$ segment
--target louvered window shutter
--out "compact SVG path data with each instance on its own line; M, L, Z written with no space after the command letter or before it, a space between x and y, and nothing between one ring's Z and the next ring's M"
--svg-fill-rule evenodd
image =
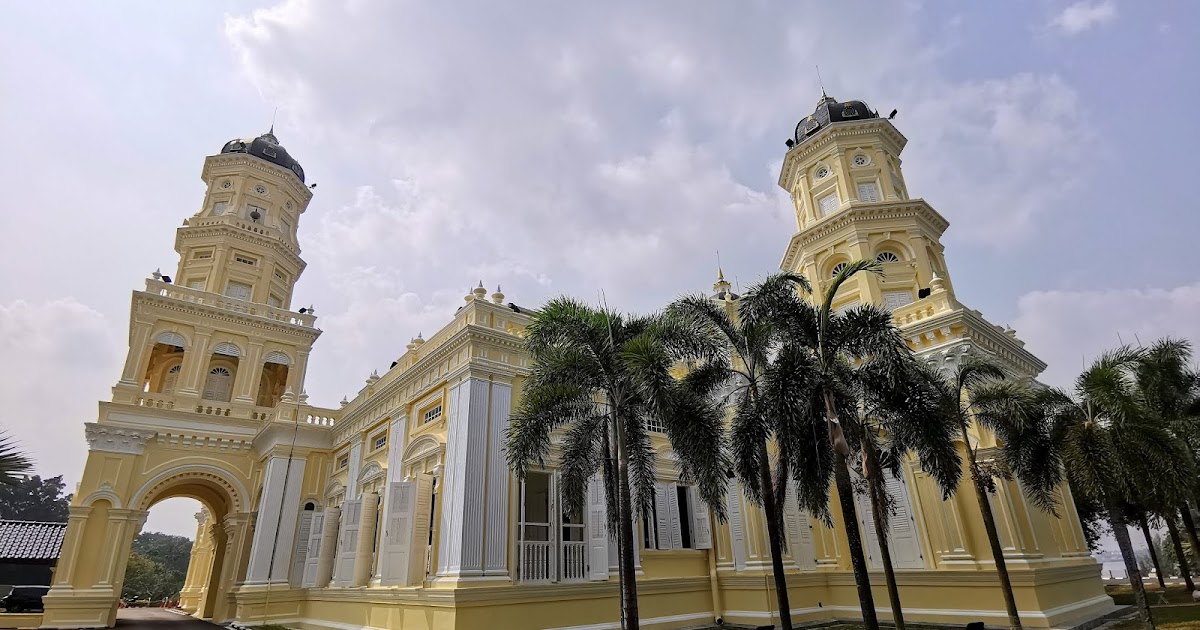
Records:
M889 520L891 558L895 568L917 569L924 568L924 563L917 531L905 480L888 475L887 480L887 490L892 497L897 511Z
M876 569L882 569L881 554L875 529L870 500L865 492L856 494L855 498L859 513L860 534L865 546L871 568Z
M747 559L744 522L740 490L735 483L726 494L728 518L733 562L736 571L741 571L745 569Z
M415 483L410 481L400 481L389 484L388 513L385 518L385 530L381 561L381 585L407 585L409 559L412 552L412 530L415 519L415 496L416 490Z
M670 549L683 549L683 543L681 525L681 510L678 504L678 488L677 483L673 483L666 484L667 490L667 503L669 511L668 521L670 529Z
M694 549L712 549L712 539L708 506L701 498L695 487L689 487L688 490L691 507L691 529Z
M590 478L588 489L587 524L589 551L588 559L589 563L589 580L596 581L607 581L609 576L609 540L607 524L607 509L604 480L598 472Z
M803 570L811 570L815 568L815 558L811 527L807 514L800 510L796 496L790 492L785 495L784 512L785 529L788 537L790 554L797 567Z
M295 540L295 549L293 555L293 564L289 577L289 583L292 588L302 587L303 579L310 542L314 515L315 511L301 511L298 521L298 530Z
M335 567L334 582L335 586L346 586L350 584L353 578L354 569L361 516L361 500L356 499L343 502L341 528L339 538L338 553Z
M318 566L321 553L329 553L329 550L321 550L321 539L325 516L323 512L314 512L310 526L310 535L308 540L307 555L305 559L303 576L301 586L305 588L310 588L316 586Z
M671 549L671 537L670 514L668 495L669 489L667 484L662 482L655 482L655 501L657 544L657 549Z

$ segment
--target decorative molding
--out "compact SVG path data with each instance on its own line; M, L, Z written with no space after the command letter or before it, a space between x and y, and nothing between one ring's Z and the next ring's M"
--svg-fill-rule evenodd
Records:
M326 499L332 499L345 492L345 486L336 480L331 480L326 487L324 495Z
M236 513L244 511L249 495L245 486L234 473L215 466L203 464L192 464L171 468L150 478L134 493L129 505L145 511L157 500L159 494L170 486L191 481L199 481L221 488L229 499L228 513Z
M410 464L416 461L424 460L431 455L437 454L439 461L444 461L446 447L444 443L433 434L424 434L412 440L408 446L403 450L402 461L405 464Z
M160 445L167 446L202 449L210 449L235 452L249 452L252 447L252 440L219 436L209 436L193 433L157 432L156 443Z
M199 316L215 322L297 337L310 346L322 332L320 328L287 323L262 316L254 315L228 310L215 305L193 303L145 291L133 291L134 308L145 306L152 306L165 310L190 316Z
M155 436L157 432L153 431L126 428L112 427L95 423L85 423L85 434L91 451L111 452L138 455L143 453L147 441Z
M363 467L359 475L358 482L361 485L365 485L385 476L385 470L378 462L372 461Z

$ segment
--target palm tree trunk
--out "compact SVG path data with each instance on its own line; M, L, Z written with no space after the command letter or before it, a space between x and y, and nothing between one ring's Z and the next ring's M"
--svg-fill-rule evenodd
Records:
M1158 555L1149 530L1146 516L1144 512L1139 514L1139 524L1145 538L1150 556L1161 588L1166 588L1163 572L1159 562Z
M633 556L634 539L632 526L633 518L624 430L615 408L610 417L613 428L618 456L617 460L619 508L619 566L621 585L622 610L625 630L640 630L640 624Z
M965 423L960 423L960 428L969 463L978 503L1002 591L1011 628L1018 630L1022 628L1018 610L1015 602L1015 598L1003 553L995 521L987 495L987 490L983 482L982 473L979 469L974 450L971 447Z
M779 511L779 507L776 503L775 487L772 478L766 444L762 443L759 448L759 463L760 482L763 488L762 495L772 562L773 573L779 608L780 626L783 630L792 630L787 582L783 564Z
M1174 521L1174 515L1167 515L1165 519L1175 552L1181 576L1183 577L1189 591L1195 591L1195 585L1191 574L1188 560L1183 548L1182 543L1176 523Z
M830 438L834 454L834 475L842 516L843 525L846 535L859 598L863 624L866 630L878 630L878 623L860 534L855 514L853 487L847 460L849 453L837 416L831 391L825 389L824 393L827 421L830 426Z
M1133 550L1126 523L1120 507L1115 500L1109 498L1107 507L1110 524L1122 554L1127 573L1142 620L1154 630L1155 627L1146 595L1144 585Z
M891 558L888 537L888 532L884 526L883 510L886 509L879 494L879 487L876 482L883 473L875 454L873 445L869 445L865 450L868 471L868 494L872 510L872 518L879 545L882 563L884 570L890 605L893 613L893 622L897 630L905 630L903 613Z
M1192 516L1190 507L1186 502L1180 507L1180 512L1185 531L1187 532L1191 546L1192 557L1196 562L1196 566L1200 567L1200 545L1194 520Z

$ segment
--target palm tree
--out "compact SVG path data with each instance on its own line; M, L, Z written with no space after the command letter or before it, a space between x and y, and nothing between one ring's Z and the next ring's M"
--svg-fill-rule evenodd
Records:
M1157 496L1169 504L1178 505L1189 490L1196 471L1186 450L1161 423L1148 416L1136 383L1136 369L1142 353L1124 347L1104 353L1076 379L1071 394L1054 389L1031 392L999 424L1005 439L1005 459L1023 481L1027 495L1039 506L1053 510L1058 498L1057 490L1066 476L1073 490L1094 498L1102 504L1121 552L1143 621L1154 626L1137 560L1132 548L1125 515L1130 506L1138 503L1151 479ZM1070 468L1064 471L1063 462L1070 462Z
M859 403L855 433L860 435L864 474L895 626L900 630L904 630L905 624L891 557L888 522L891 514L891 498L887 492L885 475L902 476L902 461L910 451L915 453L923 468L938 484L945 497L954 494L961 476L962 462L955 444L956 418L947 403L949 399L944 383L937 374L908 355L900 354L898 360L871 359L855 371L854 388Z
M987 496L994 486L992 473L985 470L978 458L979 442L970 438L970 425L975 422L995 432L1002 420L1012 413L1012 405L1019 400L1025 388L1015 382L1006 380L1007 374L997 363L977 357L969 356L958 364L953 374L943 381L946 408L954 417L958 433L967 455L968 465L977 500L1004 599L1010 627L1018 630L1022 627L994 516Z
M1152 566L1155 572L1157 580L1162 589L1166 589L1165 578L1159 559L1155 543L1150 532L1149 520L1147 511L1138 509L1136 517L1140 528L1144 536Z
M694 376L677 382L668 371L679 357L705 355L704 341L663 317L626 317L602 308L593 308L564 296L548 302L527 328L526 345L534 361L521 400L510 419L506 437L506 454L509 465L521 479L534 461L540 465L549 451L551 434L563 429L562 462L560 468L565 508L580 511L589 481L599 469L603 474L610 532L617 531L622 627L637 630L639 618L633 560L633 524L636 514L652 500L654 484L654 451L644 422L653 416L666 426L668 438L689 437L672 442L681 478L694 482L701 496L721 520L727 459L713 456L707 445L721 442L725 425L719 409L697 392L704 391Z
M1185 448L1194 466L1196 466L1196 448L1200 442L1200 377L1190 369L1191 347L1187 340L1162 338L1143 350L1135 368L1136 383L1143 404L1149 416L1168 429ZM1200 542L1190 508L1186 500L1171 507L1163 514L1169 525L1174 526L1173 512L1178 511L1189 538L1194 559L1200 566ZM1193 480L1193 498L1200 490L1200 480ZM1189 590L1195 589L1188 578ZM1179 538L1177 531L1172 539ZM1187 564L1181 560L1181 568Z
M855 425L856 409L853 392L855 378L853 366L869 361L894 362L909 352L888 311L872 306L862 306L840 313L834 311L832 305L835 295L844 283L858 272L880 273L881 264L873 260L859 260L847 264L835 274L820 300L813 318L794 318L793 333L810 355L805 358L815 372L816 409L824 411L824 432L832 457L832 474L836 488L858 593L864 626L870 630L878 629L878 625L860 533L855 516L854 489L850 471L851 441L856 439L853 426L849 434L840 418L845 418ZM824 483L823 495L813 497L810 503L821 505L820 499L828 496L828 470L819 458L797 464L821 464L815 469L795 468L796 479L807 477Z
M18 482L18 477L28 473L34 462L18 447L14 438L0 431L0 485L12 485Z
M794 384L807 373L785 359L796 353L780 353L789 339L787 328L796 324L788 318L797 317L813 320L811 307L801 298L800 291L810 291L809 283L800 275L781 273L770 276L734 303L719 304L705 295L685 296L668 306L668 314L691 329L702 339L715 340L721 350L693 369L692 377L705 382L735 408L731 439L735 471L750 500L764 509L781 627L785 630L791 630L790 604L783 562L782 508L788 480L786 455L778 457L778 469L772 472L768 444L774 439L778 450L785 452L801 443L804 452L812 452L811 434L802 423L788 422L787 411L776 404L787 397L798 397L794 404L802 407L811 397L811 390L799 387L784 391L777 386L782 383Z

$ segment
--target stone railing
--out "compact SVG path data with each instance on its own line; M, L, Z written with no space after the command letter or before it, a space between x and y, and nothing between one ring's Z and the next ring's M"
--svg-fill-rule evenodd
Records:
M271 227L244 219L233 213L212 217L194 217L188 220L187 227L210 227L224 225L234 227L262 236L276 238L290 251L294 254L299 254L298 250L289 241L288 235L278 228Z
M942 291L916 301L893 310L894 320L898 326L903 327L934 316L951 308L946 292Z
M190 303L208 306L297 326L314 327L316 318L314 315L297 313L281 308L237 299L215 293L197 290L174 284L170 284L159 280L146 279L146 292Z
M147 393L117 386L114 390L113 402L158 410L192 413L199 415L250 420L258 422L281 421L289 422L298 421L305 424L332 428L341 420L341 411L301 404L282 402L275 407L264 407L242 403L218 401L160 393Z

